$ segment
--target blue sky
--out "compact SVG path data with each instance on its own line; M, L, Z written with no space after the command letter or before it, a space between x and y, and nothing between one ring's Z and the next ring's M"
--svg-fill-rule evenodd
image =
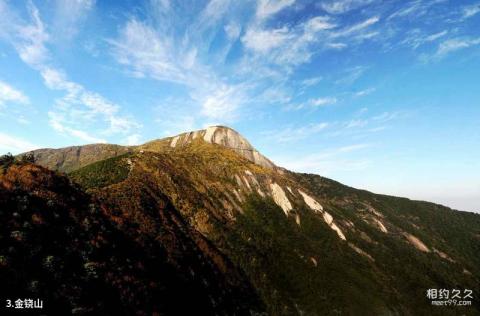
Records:
M57 147L98 142L133 144L215 124L227 125L236 129L276 163L296 171L317 173L353 186L378 192L434 201L464 210L480 210L480 2L451 0L409 1L350 0L303 1L299 0L123 1L68 0L62 1L0 1L0 151L17 153L40 147Z

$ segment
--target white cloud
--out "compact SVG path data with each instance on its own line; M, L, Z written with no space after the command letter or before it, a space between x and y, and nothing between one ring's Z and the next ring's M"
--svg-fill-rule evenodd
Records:
M0 153L5 153L10 152L14 154L15 154L32 150L39 148L40 147L36 145L29 142L21 138L20 138L3 133L0 132Z
M170 0L151 0L152 3L154 7L159 7L164 10L166 10L170 9L171 5Z
M265 54L274 48L280 47L288 40L293 38L292 34L289 34L289 30L285 27L277 29L269 30L248 29L246 33L242 38L242 41L245 46L246 47L260 53Z
M26 63L34 67L41 65L48 59L48 50L45 45L49 38L49 36L45 29L44 25L40 18L38 9L30 1L28 8L33 24L19 25L14 25L16 29L15 29L18 39L14 41L14 45L19 54L20 58Z
M339 100L335 97L320 97L318 98L314 98L310 99L306 102L301 103L296 105L290 105L286 107L285 106L285 110L298 110L306 108L315 108L332 105L337 103L338 101Z
M172 8L166 14L164 5L156 4L160 9L153 10L155 17L143 20L133 17L122 26L117 37L109 40L113 54L118 63L124 66L130 75L138 78L149 77L157 80L172 82L183 86L189 97L181 107L195 113L195 118L197 125L201 119L216 120L233 120L246 113L250 114L254 112L253 106L259 106L267 87L275 86L280 92L275 94L275 99L284 102L291 98L286 82L298 66L309 62L314 54L318 54L327 49L343 49L348 45L335 39L331 35L338 27L338 21L325 15L314 16L291 24L270 24L268 18L294 5L294 1L257 1L254 19L247 19L234 13L235 9L224 11L226 1L210 1L197 17L193 17L187 25L175 25L176 20L169 15L181 14ZM233 73L225 68L225 59L237 38L245 48ZM378 17L373 17L356 26L342 30L360 37L363 29L378 22ZM220 6L222 14L211 18L208 23L201 23L211 10L210 6ZM224 30L227 39L224 43L214 42L218 30ZM231 87L241 91L237 93L229 92ZM230 1L230 6L237 5ZM216 52L211 53L213 46Z
M282 104L284 104L290 102L292 98L284 86L280 85L281 86L272 86L266 89L262 94L257 97L258 101L262 103L269 103L277 105Z
M402 6L396 11L387 17L387 20L390 20L400 18L407 18L418 19L427 14L428 14L432 6L433 6L447 2L449 0L428 0L430 1L414 0L416 1L411 1L404 6Z
M30 21L25 22L12 14L8 16L9 35L8 39L17 51L21 59L28 65L39 72L43 79L46 87L52 90L64 91L66 95L55 100L54 108L49 112L51 125L55 130L85 141L94 142L105 142L105 139L92 136L81 130L87 127L91 130L108 135L115 133L129 134L130 130L141 127L133 120L119 114L120 108L97 93L88 90L80 84L69 80L64 72L50 65L49 57L50 53L45 44L50 40L50 36L47 32L45 26L40 17L40 13L33 3L29 2L27 8L30 15ZM74 4L83 8L88 8L93 5L94 1L78 0ZM108 124L107 128L98 127ZM5 7L0 6L1 10L6 10Z
M139 74L158 80L176 83L186 87L189 97L180 108L191 107L190 112L198 113L206 119L227 120L233 120L236 116L236 112L246 100L244 93L248 86L240 84L230 84L218 76L213 67L204 65L198 55L209 43L197 43L192 40L192 36L187 30L183 39L173 35L161 29L157 29L145 23L134 19L127 22L121 30L118 38L114 40L109 40L112 46L114 55L117 61L131 69L132 73ZM225 30L232 37L238 36L240 32L239 26L231 24ZM194 36L198 36L207 30L202 29ZM170 119L175 120L175 116Z
M125 145L129 146L133 146L141 144L141 135L139 134L133 134L126 137L124 141Z
M421 1L413 1L411 4L405 7L403 7L393 13L387 18L388 20L396 18L404 17L416 12L420 12Z
M347 69L342 73L340 78L336 80L335 79L335 84L338 84L349 85L353 83L359 79L365 72L368 68L369 67L364 66L356 66L351 68Z
M295 66L309 62L313 54L320 51L322 39L326 41L330 35L326 33L338 26L330 20L331 18L324 16L316 16L294 26L285 26L273 29L267 29L262 25L255 24L248 29L246 33L242 38L242 42L246 48L263 57L266 61L280 66L288 70ZM327 45L323 45L324 48L332 48Z
M120 35L118 39L109 41L113 48L114 55L119 63L128 66L132 67L135 72L151 76L156 79L182 83L186 83L190 80L185 74L182 68L181 60L186 56L174 48L175 44L171 38L158 36L154 29L137 20L130 20L121 31Z
M466 6L463 9L463 18L468 18L472 17L477 14L480 13L480 2L478 3Z
M223 86L213 93L206 96L202 104L202 114L207 117L211 119L222 120L231 120L239 104L240 97L237 90L234 86Z
M354 128L360 128L364 127L368 125L368 120L362 119L354 119L356 120L352 120L347 122L346 121L345 128L349 129Z
M96 0L55 0L55 14L53 24L54 29L61 30L63 31L59 32L55 32L53 35L58 38L70 39L74 37L78 32L81 28L80 23L84 21L90 11L94 8Z
M337 25L331 22L331 18L327 16L319 16L312 18L305 23L305 28L307 33L308 32L315 33L324 30L334 29Z
M348 36L352 34L357 33L375 24L380 21L380 17L376 16L367 19L362 22L343 29L330 35L334 38L339 37L343 37Z
M314 77L302 80L301 83L303 86L308 87L316 85L323 79L321 76L317 76L319 77Z
M359 150L362 149L368 148L372 146L371 144L367 144L361 143L363 144L356 144L340 147L335 150L334 153L346 153Z
M81 92L82 88L79 84L72 82L68 81L65 74L61 71L50 67L43 67L40 73L44 80L44 84L50 89L55 90L64 90L71 94L75 94Z
M322 2L320 5L321 8L327 12L331 14L342 14L347 12L372 3L375 0L333 0L335 1Z
M376 89L372 87L356 92L355 95L355 96L359 97L368 95L374 92L375 92Z
M349 46L348 45L344 43L336 42L332 42L334 43L328 43L325 45L329 48L340 50L345 48Z
M325 122L315 123L305 125L305 126L293 128L289 127L276 131L271 131L264 133L267 138L272 140L278 143L285 143L289 142L298 141L322 132L330 126L330 124Z
M344 171L353 171L362 170L368 167L371 163L367 160L348 156L350 153L371 147L373 145L360 143L336 148L331 148L314 154L297 156L273 158L273 160L276 164L294 171L314 173L324 175L332 174L332 173Z
M434 57L440 58L445 56L455 51L467 48L478 45L480 44L480 38L471 39L467 38L453 38L447 40L443 42L439 45Z
M256 14L258 18L263 19L267 18L294 4L296 0L258 0L258 4Z
M232 22L230 22L224 26L224 30L230 40L236 40L239 36L241 32L241 27L239 24Z
M336 104L338 100L334 97L324 97L322 98L318 98L309 100L309 104L314 107L318 107L323 106Z
M66 134L87 142L90 143L108 143L105 139L95 137L91 135L87 132L67 126L65 126L65 117L61 114L54 112L49 112L48 114L50 119L49 121L52 128L58 132L62 134Z
M230 4L230 0L210 0L203 12L204 17L208 19L207 23L211 23L220 18L228 9Z
M446 30L436 33L430 35L425 38L425 41L429 42L434 41L439 38L445 36L448 32L449 31Z
M411 31L410 31L406 38L401 42L401 44L405 44L412 47L414 49L416 49L422 45L433 42L443 37L448 34L448 30L445 30L428 35L423 35L419 29L415 29Z
M0 81L0 106L8 102L23 104L25 104L29 103L29 98L26 96L20 91L16 89L8 84L4 82Z
M85 89L82 85L69 81L64 73L56 69L50 67L46 67L40 72L43 78L46 86L50 89L64 91L67 93L61 98L56 100L56 107L49 113L56 113L55 120L50 120L52 127L59 132L66 133L86 141L101 142L105 142L104 139L93 137L81 132L76 126L89 126L93 128L92 123L101 122L108 124L108 128L103 129L102 133L108 135L120 133L125 134L141 127L135 120L118 114L120 107L105 98L99 94Z
M381 114L372 117L372 120L384 123L398 118L401 116L405 115L405 113L403 113L396 111L398 112L384 112Z
M357 139L365 137L372 133L376 133L381 131L387 129L386 123L407 116L408 113L399 111L395 112L386 112L370 117L362 117L369 109L363 108L356 112L355 118L344 121L339 121L330 123L331 127L330 131L325 135L328 137L339 137L337 136L349 137Z

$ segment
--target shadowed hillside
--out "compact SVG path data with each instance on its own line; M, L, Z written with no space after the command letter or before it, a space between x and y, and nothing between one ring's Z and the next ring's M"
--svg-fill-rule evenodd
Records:
M199 313L207 315L245 314L262 308L248 282L210 243L189 227L171 205L166 197L159 193L153 197L147 192L136 192L143 205L148 205L150 220L155 223L155 233L151 232L146 221L129 222L124 226L117 227L117 222L107 215L116 211L90 197L67 179L41 167L29 164L15 164L4 170L0 178L0 219L3 224L0 230L0 293L1 299L30 297L41 298L49 315L153 315L173 315ZM141 212L147 212L146 206Z

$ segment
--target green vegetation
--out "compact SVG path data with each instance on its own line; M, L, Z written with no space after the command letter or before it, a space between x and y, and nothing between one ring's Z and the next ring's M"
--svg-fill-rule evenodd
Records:
M28 157L16 164L10 155L0 159L8 167L0 179L0 217L5 224L0 233L0 273L10 275L22 257L42 268L26 265L22 273L30 275L48 274L40 283L45 289L66 287L65 280L73 280L76 288L87 289L100 282L99 289L116 288L123 303L131 309L143 305L147 315L159 297L169 297L171 310L161 310L160 314L182 314L176 304L187 297L205 311L213 307L217 314L239 314L251 307L256 311L267 310L269 315L473 315L480 310L479 302L475 298L471 307L433 307L425 295L427 289L469 289L480 293L480 215L456 211L436 204L376 194L348 187L327 178L260 167L226 148L196 139L190 143L171 148L168 141L155 141L138 148L136 152L101 160L101 156L114 153L91 147L89 152L74 148L84 160L72 153L68 163L57 157L63 167L85 165L67 175L90 194L71 184L67 178L33 165ZM323 214L309 209L298 190L305 192L323 206L346 237L344 242L326 222ZM278 183L293 207L288 217L271 198L271 183ZM427 250L420 248L406 238L411 235L424 243ZM5 250L19 245L26 246L17 256ZM149 293L148 301L142 301L137 293ZM62 248L72 249L68 257L62 256ZM12 286L22 287L19 280L15 279ZM39 239L31 249L27 242ZM96 301L87 294L88 305ZM102 305L116 301L111 297ZM30 258L29 251L39 255ZM46 230L30 230L38 226ZM75 275L67 274L68 267Z
M381 289L377 283L366 259L352 253L344 243L340 243L336 234L328 228L318 216L306 210L301 210L302 225L298 226L292 218L287 218L279 207L270 199L265 200L256 195L251 195L244 207L244 214L240 214L234 227L229 231L225 247L235 263L241 266L253 282L269 310L269 315L291 315L295 314L316 315L329 315L340 314L353 315L357 311L369 311L372 315L388 312L386 295L381 295Z
M470 307L445 307L441 309L432 307L425 298L426 290L430 288L442 289L467 288L476 292L480 291L478 280L480 273L480 217L472 213L455 211L443 206L432 203L390 196L374 194L367 191L354 189L329 179L309 174L295 174L296 181L307 187L316 195L328 199L330 211L337 217L347 218L354 224L357 231L361 231L376 242L367 242L360 234L349 234L348 239L374 257L377 277L391 289L396 291L394 299L400 306L409 308L402 313L413 312L418 314L441 315L455 315L460 312L466 315L475 315L476 311ZM384 222L394 225L395 229L415 235L429 247L430 252L426 253L419 251L406 241L405 237L395 230L385 234L375 227L361 219L362 209L365 209L365 205L369 205L382 214ZM442 259L432 249L440 250L455 259Z
M70 178L86 189L102 188L110 185L118 183L126 179L129 173L129 163L132 163L130 159L133 154L124 154L119 156L96 162L74 171L69 174Z

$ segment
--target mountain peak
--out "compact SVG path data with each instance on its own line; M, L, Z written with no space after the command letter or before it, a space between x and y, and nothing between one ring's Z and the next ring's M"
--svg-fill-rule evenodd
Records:
M170 147L174 148L178 146L184 145L189 143L195 139L200 138L208 143L220 145L229 148L233 150L247 159L263 167L272 168L275 166L272 162L252 146L248 140L239 133L230 127L218 125L219 126L210 126L205 129L180 134L171 138L170 143Z

